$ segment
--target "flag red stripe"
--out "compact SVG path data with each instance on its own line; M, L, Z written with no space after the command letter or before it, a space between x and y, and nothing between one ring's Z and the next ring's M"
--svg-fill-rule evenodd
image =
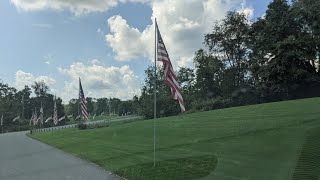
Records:
M158 44L157 53L158 57L157 59L158 61L162 61L165 75L165 80L166 84L170 87L171 93L174 99L178 100L180 107L182 112L185 111L185 106L180 87L178 83L177 82L177 78L175 73L174 72L171 62L163 41L159 30L157 25L156 24L157 32L157 40Z

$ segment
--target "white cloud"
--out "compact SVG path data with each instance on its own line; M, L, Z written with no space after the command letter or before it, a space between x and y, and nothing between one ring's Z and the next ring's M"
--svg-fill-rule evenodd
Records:
M243 13L249 18L247 19L252 19L254 13L254 9L246 6L246 0L242 0L241 7L242 8L238 10L238 12Z
M113 50L116 59L120 61L127 61L140 58L138 57L148 57L149 59L153 59L154 49L154 18L157 17L157 20L160 31L163 38L172 61L175 67L180 66L191 66L195 51L202 47L202 43L204 39L204 34L209 33L212 29L213 23L218 20L222 19L225 15L227 11L232 10L241 9L248 14L252 13L252 9L245 7L245 1L235 0L178 0L174 1L170 0L161 0L150 3L153 13L151 18L153 23L147 26L143 31L139 31L137 28L129 26L126 20L119 15L113 16L108 19L108 24L111 32L104 37L107 43Z
M46 61L43 63L50 65L52 63L50 61Z
M66 102L73 98L77 98L78 93L79 77L81 78L82 85L86 96L95 97L95 98L104 97L116 97L122 99L130 99L136 94L140 94L140 83L137 77L128 65L120 67L107 66L95 59L86 65L80 62L76 62L72 64L66 68L58 68L58 71L62 74L68 76L70 80L66 81L62 92L58 93L62 98Z
M23 89L25 85L31 86L35 81L40 82L38 81L42 81L46 83L49 87L55 84L56 82L56 80L48 76L41 76L35 77L33 74L25 72L21 70L20 70L16 72L15 77L15 87L19 90Z
M67 10L71 12L76 15L87 14L87 13L96 12L102 12L107 11L112 8L117 6L119 3L134 2L138 2L142 3L149 2L149 0L11 0L11 3L16 6L17 9L25 11L37 11L50 9L51 10L59 11L63 10Z
M99 27L97 30L97 33L101 33L101 29Z
M52 29L54 26L52 24L42 23L35 23L37 24L32 24L32 26L40 28L48 29Z

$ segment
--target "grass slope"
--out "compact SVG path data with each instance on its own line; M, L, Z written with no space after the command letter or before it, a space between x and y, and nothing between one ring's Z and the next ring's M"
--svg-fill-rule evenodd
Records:
M240 179L277 179L281 180L292 178L303 145L309 129L320 126L320 98L307 99L230 108L158 119L156 123L156 153L157 167L153 169L153 121L148 120L125 124L108 128L88 130L67 129L59 131L34 134L33 137L77 156L91 161L126 178L133 179ZM169 169L176 169L177 173L172 173ZM188 172L181 170L188 167Z

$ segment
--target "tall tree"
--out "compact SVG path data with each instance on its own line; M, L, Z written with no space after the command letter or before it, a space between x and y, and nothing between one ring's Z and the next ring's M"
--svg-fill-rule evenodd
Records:
M233 11L232 12L228 12L225 18L221 22L217 22L213 27L213 32L209 34L205 35L205 45L208 47L210 55L213 60L218 60L222 62L226 68L233 78L229 84L231 85L227 88L232 91L236 90L243 86L246 82L248 75L248 56L249 50L247 46L249 38L250 25L247 17L244 13L240 13Z
M222 91L221 90L221 82L222 82L224 66L222 62L215 57L206 53L204 50L200 49L196 53L194 60L196 69L196 77L195 90L198 98L209 98L221 96Z
M304 53L304 48L301 42L301 31L294 15L292 14L290 6L286 0L275 0L269 4L269 5L264 19L260 19L252 25L252 32L251 47L252 51L251 58L252 71L259 88L262 93L262 96L274 100L294 98L296 92L305 85L317 81L312 65L310 63L310 59L303 55Z

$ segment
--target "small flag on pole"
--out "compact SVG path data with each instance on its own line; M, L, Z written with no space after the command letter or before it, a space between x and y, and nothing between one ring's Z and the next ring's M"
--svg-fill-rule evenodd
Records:
M83 117L87 120L88 120L88 114L87 110L86 101L83 90L81 83L81 79L79 77L79 99L81 103L81 113Z
M18 116L16 117L12 120L14 122L20 119L20 116Z
M45 121L45 123L46 123L53 119L52 117L48 117Z
M2 127L3 125L3 113L1 117L1 123L0 121Z
M54 125L57 125L58 123L58 118L57 111L56 100L54 103L54 114L53 119Z
M36 125L38 121L38 119L36 109L34 110L33 121L34 125Z
M162 62L165 75L166 83L169 85L173 99L178 100L181 109L181 113L185 111L185 107L183 97L182 98L180 87L177 81L177 78L173 69L173 67L170 60L169 55L167 51L159 30L156 22L157 38L157 60Z
M37 121L39 121L42 126L43 123L43 118L44 112L43 111L43 107L41 106L40 110L40 114Z
M80 119L80 115L79 115L74 119L76 120Z
M59 122L65 119L65 116L61 116L63 117L59 118L58 122L59 120Z

